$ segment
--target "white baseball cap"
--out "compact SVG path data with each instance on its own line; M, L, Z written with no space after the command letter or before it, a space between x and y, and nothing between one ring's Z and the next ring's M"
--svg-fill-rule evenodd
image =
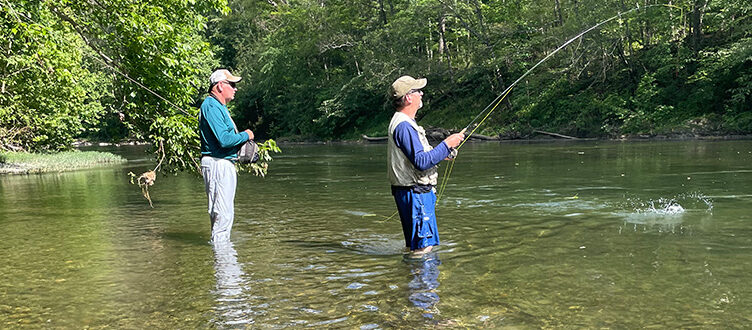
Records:
M241 77L232 75L227 69L220 69L215 71L214 71L211 75L209 79L212 85L227 80L225 81L233 82L237 82L241 80Z

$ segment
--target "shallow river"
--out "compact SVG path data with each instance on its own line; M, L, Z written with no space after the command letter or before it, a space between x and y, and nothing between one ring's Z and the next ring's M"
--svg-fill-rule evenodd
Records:
M130 159L126 165L67 173L0 177L0 310L0 328L24 326L63 328L104 327L131 328L266 328L335 327L363 329L389 328L566 327L752 327L752 285L752 141L692 141L688 142L601 142L514 144L500 143L467 144L461 151L437 209L442 245L424 260L403 259L403 240L398 218L387 219L395 210L385 174L385 145L283 145L266 178L239 175L233 244L214 250L209 243L209 224L203 183L198 175L160 176L151 191L153 210L136 187L128 183L128 171L139 173L154 165L149 155L135 147L110 149Z

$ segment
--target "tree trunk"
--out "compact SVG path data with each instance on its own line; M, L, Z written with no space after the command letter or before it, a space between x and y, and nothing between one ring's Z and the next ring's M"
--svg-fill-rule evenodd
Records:
M447 17L443 16L439 18L439 39L438 43L439 43L438 47L439 53L439 61L442 62L444 58L445 48L445 40L446 22L446 18Z
M6 91L6 78L8 66L6 61L6 66L3 67L2 84L1 88L0 89L0 94L4 94ZM12 54L13 39L9 37L8 44L8 49L7 53L6 58L9 58Z
M429 26L428 33L428 42L426 46L427 57L430 61L433 57L431 46L433 43L432 33L431 29L432 23L430 17L428 20L428 28Z
M490 42L489 38L490 36L490 32L486 24L484 23L484 19L480 3L476 0L472 1L474 9L478 23L483 34L483 41L487 47L490 47Z
M668 11L669 15L669 19L671 22L671 31L672 35L671 39L672 41L676 41L673 37L678 36L678 32L675 25L674 24L674 17L673 8L669 7ZM673 0L669 0L668 5L671 6L673 5Z
M495 74L498 85L499 84L501 92L502 91L503 91L509 86L506 86L505 82L504 82L501 70L497 64L495 67ZM510 98L505 98L504 103L504 105L508 108L506 109L511 109L513 105L512 104Z
M622 45L619 46L619 50L620 56L624 62L627 66L629 73L630 77L633 81L637 80L632 62L628 58L634 54L633 42L631 32L629 21L626 17L625 19L625 33L626 41L628 48L629 54L625 54L626 51ZM626 7L624 3L624 0L620 0L622 10L626 11Z
M379 11L380 17L384 26L385 25L387 24L387 19L386 12L384 6L384 0L379 0L378 3L379 7Z
M602 46L602 62L603 60L602 67L602 75L603 77L601 82L603 83L605 82L607 78L608 60L609 59L607 50L605 46L606 45Z
M691 41L692 47L695 52L698 52L701 46L702 30L702 25L703 13L709 2L709 0L704 1L702 0L693 0L693 7L691 17L691 22L690 24L692 36Z
M625 21L625 34L627 41L630 56L634 54L633 44L629 22L629 20L625 18L624 23ZM624 3L624 0L620 0L622 10L626 10L626 7Z
M557 24L558 26L562 26L563 24L563 20L561 10L560 0L555 0L555 4L554 13L557 20Z
M573 7L574 15L571 17L579 17L578 2L577 0L573 0Z
M474 1L475 7L475 12L480 25L481 33L480 33L469 24L468 21L463 18L462 15L452 8L452 7L445 4L440 0L438 1L444 5L444 7L450 10L452 15L459 20L459 21L465 28L469 33L468 38L469 40L469 35L475 36L479 40L485 45L487 49L491 49L491 44L488 38L488 33L483 34L485 27L483 21L483 17L480 8L480 4Z

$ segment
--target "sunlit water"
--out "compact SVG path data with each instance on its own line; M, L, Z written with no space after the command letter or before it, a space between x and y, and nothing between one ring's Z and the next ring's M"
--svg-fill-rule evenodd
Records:
M752 289L748 284L752 264L752 141L696 142L609 142L514 144L482 143L463 146L438 210L442 246L425 260L403 259L401 228L397 219L384 220L395 211L385 174L385 145L287 145L276 158L266 179L240 174L232 244L209 246L209 226L203 183L197 175L160 176L151 191L153 210L125 175L130 171L139 173L154 165L138 148L111 149L132 160L124 166L56 174L0 177L0 249L0 328L28 325L35 327L199 328L204 327L235 328L336 327L370 329L385 328L528 327L752 327Z

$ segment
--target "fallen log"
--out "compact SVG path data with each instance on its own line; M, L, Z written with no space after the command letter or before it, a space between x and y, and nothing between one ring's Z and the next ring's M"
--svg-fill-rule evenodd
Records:
M495 137L478 134L474 134L469 137L469 139L473 140L496 141L500 140L500 137ZM363 139L369 142L381 142L386 141L389 137L370 137L366 135L362 135ZM429 139L439 141L446 137L438 134L432 134Z
M565 135L556 133L547 132L539 130L533 130L533 132L547 135L564 138L577 140L580 138Z
M362 138L367 141L372 142L380 142L385 141L389 138L387 137L371 137L364 135L362 135Z

